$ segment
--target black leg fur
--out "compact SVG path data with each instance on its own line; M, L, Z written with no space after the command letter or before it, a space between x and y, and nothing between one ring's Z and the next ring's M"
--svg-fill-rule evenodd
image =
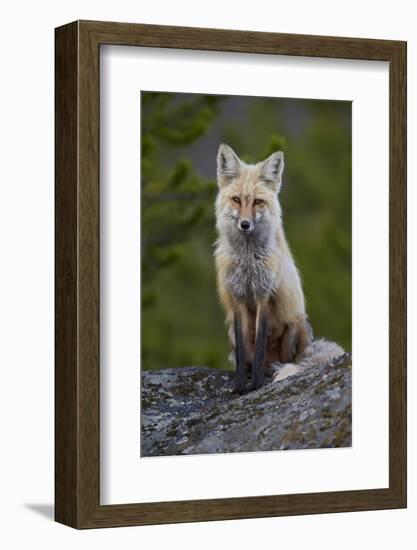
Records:
M243 393L245 390L246 370L245 351L243 337L241 316L236 313L234 320L235 341L236 349L235 347L236 359L236 388L235 388L238 393Z
M268 328L267 313L261 313L260 316L256 335L255 350L255 355L252 372L252 379L251 390L254 390L260 387L264 381L264 372L263 365L265 360Z

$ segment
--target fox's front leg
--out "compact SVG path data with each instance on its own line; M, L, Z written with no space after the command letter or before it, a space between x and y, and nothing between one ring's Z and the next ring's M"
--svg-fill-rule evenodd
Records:
M235 343L236 365L236 392L241 393L245 392L246 370L245 347L244 342L242 322L242 317L240 312L236 312L234 316L234 329Z
M266 307L262 305L257 306L256 321L255 351L252 372L252 379L251 390L257 389L263 384L264 378L264 370L263 366L266 358L266 348L268 332L268 317Z

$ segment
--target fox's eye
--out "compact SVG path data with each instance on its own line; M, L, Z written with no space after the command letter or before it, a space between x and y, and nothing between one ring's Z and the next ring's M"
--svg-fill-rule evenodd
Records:
M255 199L254 201L254 205L261 205L265 202L261 199Z
M241 201L239 197L235 196L233 197L232 198L233 202L235 202L235 203L240 205L241 203Z

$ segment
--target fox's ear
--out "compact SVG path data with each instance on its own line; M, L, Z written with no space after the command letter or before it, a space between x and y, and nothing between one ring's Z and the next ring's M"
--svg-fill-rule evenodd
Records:
M232 149L231 147L225 144L221 144L218 151L217 160L217 178L219 186L229 183L231 179L239 176L241 168L241 162L239 158Z
M262 179L276 190L276 192L279 192L281 186L282 180L282 176L284 168L284 155L282 151L278 151L269 156L262 164L261 171L261 179Z

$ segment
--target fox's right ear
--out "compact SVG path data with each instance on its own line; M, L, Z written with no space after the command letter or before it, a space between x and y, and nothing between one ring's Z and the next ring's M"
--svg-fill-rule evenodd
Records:
M225 144L221 144L218 151L217 160L217 180L220 187L223 185L230 183L231 179L239 176L241 168L241 162L239 158L232 149L231 147Z

